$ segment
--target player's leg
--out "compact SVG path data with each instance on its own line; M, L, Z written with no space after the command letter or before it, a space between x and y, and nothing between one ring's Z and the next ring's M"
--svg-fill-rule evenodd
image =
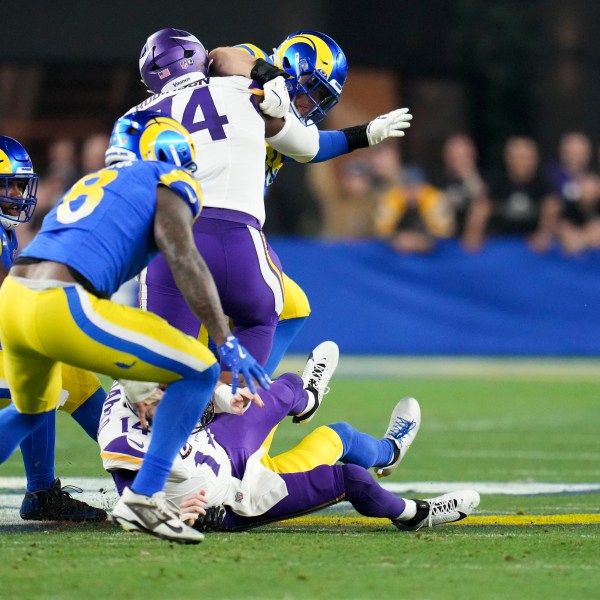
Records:
M273 382L269 390L260 390L259 394L264 404L263 409L252 405L242 417L232 414L219 414L208 427L219 443L227 452L231 459L233 476L241 478L245 468L246 460L259 449L273 428L285 417L303 412L309 403L309 396L300 377L292 373L286 373Z
M355 464L367 469L373 467L378 472L383 470L389 476L397 467L415 438L419 428L421 419L419 404L414 398L403 398L393 409L388 428L383 438L379 439L358 430L348 423L342 422L320 427L309 434L293 449L272 458L270 467L277 472L282 473L308 470L322 464L334 464L338 461L349 464Z
M345 465L327 466L323 465L305 473L291 473L281 475L286 484L289 494L263 515L256 517L241 517L228 509L220 525L221 530L247 529L280 520L292 518L315 511L343 500L349 501L357 512L365 516L390 519L399 529L411 530L461 520L470 514L479 503L479 495L473 489L457 492L424 501L400 498L380 486L365 469L356 465Z
M98 377L90 371L80 369L63 363L62 372L62 385L67 394L66 400L59 403L59 409L68 413L95 442L97 439L97 432L103 405L106 394Z
M282 311L279 318L275 332L271 353L265 367L265 369L269 375L273 374L290 345L302 328L306 319L310 314L311 310L307 296L297 283L292 280L283 272L282 277L284 292L284 302Z
M25 520L82 521L98 521L105 520L107 515L105 511L71 497L69 491L64 489L55 475L55 450L56 422L55 411L48 411L44 421L33 434L28 435L20 444L27 482L26 493L20 508L20 516ZM5 384L0 383L0 394L7 399L0 401L0 405L10 403L10 392ZM0 361L0 379L5 381L3 363ZM99 384L97 377L90 373L85 379L89 381L93 379ZM68 395L67 389L62 389L61 394L61 402ZM98 418L97 417L94 433L97 429ZM100 387L101 396L106 396ZM63 364L63 378L65 366Z
M38 293L8 278L5 282L10 288L1 300L8 295L25 311L26 317L35 314L38 319L29 319L30 326L18 327L3 318L1 324L3 339L18 348L32 348L34 353L42 353L53 358L45 360L51 365L53 360L104 373L117 379L126 378L170 384L155 415L153 438L136 482L135 492L145 499L162 490L175 456L184 443L210 400L218 375L218 367L212 354L196 340L175 329L153 314L98 298L86 292L78 285ZM38 393L30 394L21 383L18 372L6 370L15 405L22 413L41 412L39 406L56 406L60 389L49 385L51 366L47 376L40 380ZM199 541L198 537L177 525L176 529L185 532L180 536L168 526L171 516L160 499L151 500L147 508L154 507L161 518L151 527L140 527L158 536L164 535L179 541ZM28 398L35 398L34 407L27 407ZM60 371L56 375L60 387ZM42 304L44 319L40 317ZM189 533L191 537L183 539Z

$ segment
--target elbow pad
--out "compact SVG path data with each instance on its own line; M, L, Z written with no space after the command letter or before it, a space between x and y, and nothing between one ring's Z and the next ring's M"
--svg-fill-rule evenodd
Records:
M273 148L284 155L300 163L306 163L311 161L315 157L319 150L319 129L315 126L305 126L291 113L285 117L285 123L281 131L274 136L266 139L266 142Z

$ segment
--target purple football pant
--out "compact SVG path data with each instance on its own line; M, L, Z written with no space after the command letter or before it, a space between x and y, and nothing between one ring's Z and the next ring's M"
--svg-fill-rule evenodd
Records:
M267 242L256 219L243 213L206 207L194 224L194 235L197 248L205 261L215 281L224 312L234 323L233 333L260 364L264 365L270 355L279 314L283 306L283 290L280 261ZM197 338L200 330L200 322L194 315L176 286L166 260L159 254L148 266L145 283L147 288L142 290L142 306L166 319L171 325L192 336Z
M380 486L365 469L356 465L324 465L307 472L282 474L288 489L288 495L263 515L249 518L236 515L229 508L221 529L245 529L315 511L343 500L348 500L361 515L393 519L399 516L405 508L405 502ZM273 382L269 390L259 390L259 394L265 405L262 409L252 405L243 416L227 414L218 414L208 428L231 458L232 472L235 477L242 479L247 459L258 450L274 426L287 416L301 413L306 408L307 398L301 378L297 374L285 373Z
M207 428L214 436L218 442L227 452L231 460L232 474L238 478L242 478L248 458L259 449L273 428L281 422L286 416L300 414L306 409L308 398L307 393L303 388L303 381L298 375L291 373L285 373L272 383L269 390L259 389L259 394L264 404L263 409L253 404L243 416L230 414L218 414Z
M357 465L322 465L310 471L299 473L289 473L280 475L285 481L289 494L263 515L256 517L243 517L234 513L231 509L227 508L225 517L221 526L221 530L233 530L248 529L276 521L295 517L315 511L344 500L349 501L360 514L372 517L395 519L404 511L405 501L380 486L373 478L367 470Z

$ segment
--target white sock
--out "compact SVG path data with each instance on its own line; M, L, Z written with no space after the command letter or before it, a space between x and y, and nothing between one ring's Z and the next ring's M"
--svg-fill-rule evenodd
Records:
M305 409L300 413L296 416L302 416L308 412L314 407L316 403L316 399L313 393L309 390L305 388L305 390L307 394L307 403Z
M405 521L412 519L416 515L417 507L416 502L412 500L408 499L404 499L405 503L405 508L403 512L399 515L398 520Z

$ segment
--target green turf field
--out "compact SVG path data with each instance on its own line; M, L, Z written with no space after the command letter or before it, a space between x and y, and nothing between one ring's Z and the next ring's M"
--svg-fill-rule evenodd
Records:
M209 534L201 546L183 547L145 536L126 534L110 526L0 525L0 598L243 598L394 598L427 599L600 598L600 457L599 414L600 369L582 369L567 362L560 367L520 369L519 364L499 361L481 369L456 369L457 375L449 374L441 361L421 370L400 362L379 379L364 379L358 369L346 369L331 385L331 391L316 418L304 428L286 423L278 433L275 450L284 450L297 441L308 428L344 419L372 434L382 435L392 407L404 394L418 397L424 418L418 438L397 472L388 480L392 483L473 482L481 484L482 500L477 514L462 523L404 534L382 521L361 518L345 506L300 519L239 534ZM104 477L94 445L63 414L59 420L57 471L65 483L74 476ZM535 491L537 483L553 483L556 490L569 484L588 484L595 492L522 495L522 491ZM18 455L0 468L0 478L23 474Z

